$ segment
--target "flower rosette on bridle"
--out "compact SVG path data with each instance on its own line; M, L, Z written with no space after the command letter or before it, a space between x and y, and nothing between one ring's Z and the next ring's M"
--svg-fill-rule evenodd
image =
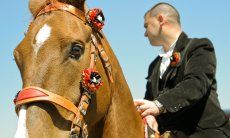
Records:
M90 68L86 69L85 69L82 74L82 83L83 87L87 89L88 91L93 92L94 92L99 89L100 85L101 87L102 85L101 77L98 72Z
M86 19L89 25L93 28L97 30L101 30L103 28L105 19L103 13L101 9L95 8L94 9L90 9L87 13L86 15Z
M171 63L169 64L173 67L175 67L180 63L181 59L181 54L178 52L174 52L170 58Z

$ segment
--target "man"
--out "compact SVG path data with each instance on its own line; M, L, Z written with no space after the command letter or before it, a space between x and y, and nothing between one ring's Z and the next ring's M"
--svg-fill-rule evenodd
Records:
M230 125L228 120L221 108L217 96L216 89L217 89L215 76L216 68L216 59L214 49L211 42L207 38L199 39L191 39L182 31L180 23L180 17L178 11L171 5L167 3L159 3L149 10L144 17L145 19L144 26L146 30L145 35L149 40L150 44L154 46L162 46L162 50L157 58L150 64L147 79L147 88L145 96L145 100L136 100L135 103L142 117L145 117L151 115L155 117L159 126L158 129L161 134L169 130L172 135L179 137L204 138L225 138L230 137Z

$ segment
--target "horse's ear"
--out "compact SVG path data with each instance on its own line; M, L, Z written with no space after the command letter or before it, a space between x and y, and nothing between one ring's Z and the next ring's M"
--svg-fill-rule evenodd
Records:
M79 4L80 2L83 6L85 4L85 0L79 0Z
M75 1L73 5L75 5L77 7L83 10L84 11L86 11L86 6L85 1L87 0L68 0L71 1ZM79 6L80 6L81 7L79 7Z
M44 6L45 5L48 3L48 0L29 0L29 7L30 11L34 17L35 15L36 17L36 15Z

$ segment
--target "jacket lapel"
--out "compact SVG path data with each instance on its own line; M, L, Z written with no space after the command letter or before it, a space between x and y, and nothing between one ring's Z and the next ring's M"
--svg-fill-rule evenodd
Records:
M176 45L174 49L173 53L178 52L180 53L183 52L184 49L186 44L188 41L187 35L183 32L182 32L178 39L178 42L177 40ZM166 82L170 79L171 79L176 76L179 65L180 67L181 61L179 64L174 67L173 67L169 65L169 66L166 71L162 78L164 81L163 80L164 84L164 86ZM182 62L182 59L181 60Z
M154 66L153 71L150 77L151 83L151 87L154 99L156 97L159 92L157 91L159 91L158 86L159 88L159 82L160 70L160 66L162 58L158 57L158 61L156 63L155 68Z

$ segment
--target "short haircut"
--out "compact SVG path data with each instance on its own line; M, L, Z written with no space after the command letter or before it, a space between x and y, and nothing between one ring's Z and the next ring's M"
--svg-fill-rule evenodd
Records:
M180 21L180 17L179 13L176 8L168 3L160 2L162 3L159 3L153 6L150 10L146 12L145 17L148 13L149 14L152 16L156 16L157 14L161 14L160 13L165 15L169 21L169 22L176 23L180 26L181 25Z

